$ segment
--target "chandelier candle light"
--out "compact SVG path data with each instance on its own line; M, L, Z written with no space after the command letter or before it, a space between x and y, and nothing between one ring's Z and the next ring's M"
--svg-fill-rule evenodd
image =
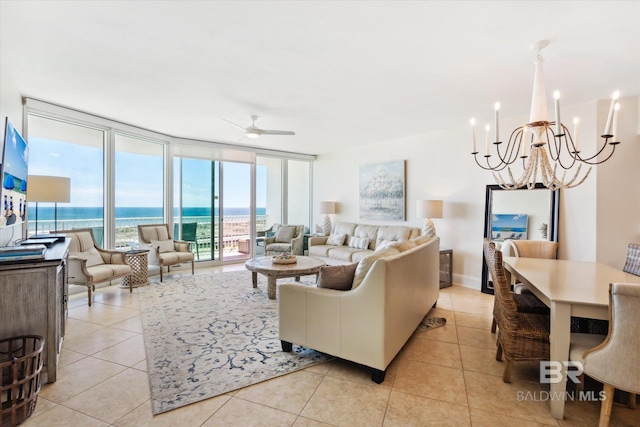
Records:
M543 74L541 50L550 43L546 39L533 44L537 52L532 99L529 123L519 127L512 132L507 143L503 144L499 137L499 117L500 103L495 104L494 142L490 142L490 125L486 124L486 151L484 162L479 161L476 138L476 120L471 118L472 134L472 154L476 162L481 168L492 171L495 180L503 189L517 189L525 186L529 189L534 188L539 175L544 186L553 190L576 187L585 181L591 170L592 165L600 164L611 158L619 142L618 131L619 91L613 93L604 132L601 136L605 141L595 154L586 157L579 149L578 132L579 118L573 118L573 137L567 127L562 124L560 116L560 91L554 91L555 121L550 123L548 116L547 103ZM511 167L519 158L522 162L523 174L515 180ZM582 164L589 166L586 172L581 175ZM506 169L508 177L503 179L501 172ZM495 145L495 156L491 149L491 144ZM569 170L570 176L566 177Z

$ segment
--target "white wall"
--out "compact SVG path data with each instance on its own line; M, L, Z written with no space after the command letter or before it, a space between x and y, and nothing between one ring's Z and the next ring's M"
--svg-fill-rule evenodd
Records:
M339 205L338 214L333 216L333 221L346 221L359 222L358 203L358 173L360 165L406 159L406 199L407 219L403 224L420 227L423 221L415 216L415 200L436 198L444 200L444 218L435 220L437 232L441 239L441 248L453 248L454 283L479 289L482 263L482 246L486 184L494 184L491 173L477 167L471 155L471 130L468 125L454 129L406 138L319 156L314 164L314 200L336 200ZM628 107L625 99L625 112L621 113L620 128L625 128L624 141L615 151L615 163L594 167L586 181L580 187L560 191L559 258L602 262L620 268L624 260L627 242L640 241L640 179L637 110ZM563 117L572 118L577 115L581 118L580 145L584 152L594 152L598 130L604 127L597 101L563 107ZM525 122L526 117L502 119L501 134ZM314 205L314 223L321 223L322 217ZM483 151L484 143L478 131L478 148ZM638 104L638 97L628 100L628 104Z

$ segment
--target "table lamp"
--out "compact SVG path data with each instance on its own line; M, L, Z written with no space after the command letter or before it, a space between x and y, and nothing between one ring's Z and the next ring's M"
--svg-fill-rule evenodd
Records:
M35 235L37 238L38 224L38 202L50 202L55 203L54 216L54 229L57 233L57 203L70 202L70 178L52 176L28 175L27 182L27 201L36 202L35 227Z
M325 202L320 202L319 207L320 214L324 214L326 216L323 218L322 229L324 236L329 236L331 232L331 220L329 216L331 214L335 214L336 208L336 202L328 201L323 201Z
M434 224L432 220L434 218L443 218L443 200L418 200L416 207L416 216L419 218L425 218L425 223L423 227L422 233L431 237L435 237L436 233Z

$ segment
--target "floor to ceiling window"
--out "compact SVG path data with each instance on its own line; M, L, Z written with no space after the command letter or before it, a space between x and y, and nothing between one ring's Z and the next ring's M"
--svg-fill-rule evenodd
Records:
M115 205L115 247L134 246L138 239L137 224L164 223L164 188L163 184L164 168L164 145L158 142L115 133L115 172L114 181Z
M308 161L302 161L289 159L287 162L287 219L288 224L304 225L308 228L310 224L311 212L310 208L311 204L311 163Z
M28 115L29 175L38 175L64 177L70 178L70 203L55 205L51 203L36 203L28 201L28 234L52 232L57 229L80 228L88 227L93 228L97 238L102 244L102 231L104 227L104 149L106 138L106 130L34 115ZM38 217L37 230L35 219L37 206ZM54 217L57 217L57 224L54 224Z

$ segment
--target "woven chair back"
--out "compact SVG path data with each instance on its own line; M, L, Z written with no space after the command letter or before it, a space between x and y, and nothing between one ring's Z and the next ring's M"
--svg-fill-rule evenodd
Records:
M623 271L639 276L640 276L640 245L631 243L628 246L626 261L624 266Z

